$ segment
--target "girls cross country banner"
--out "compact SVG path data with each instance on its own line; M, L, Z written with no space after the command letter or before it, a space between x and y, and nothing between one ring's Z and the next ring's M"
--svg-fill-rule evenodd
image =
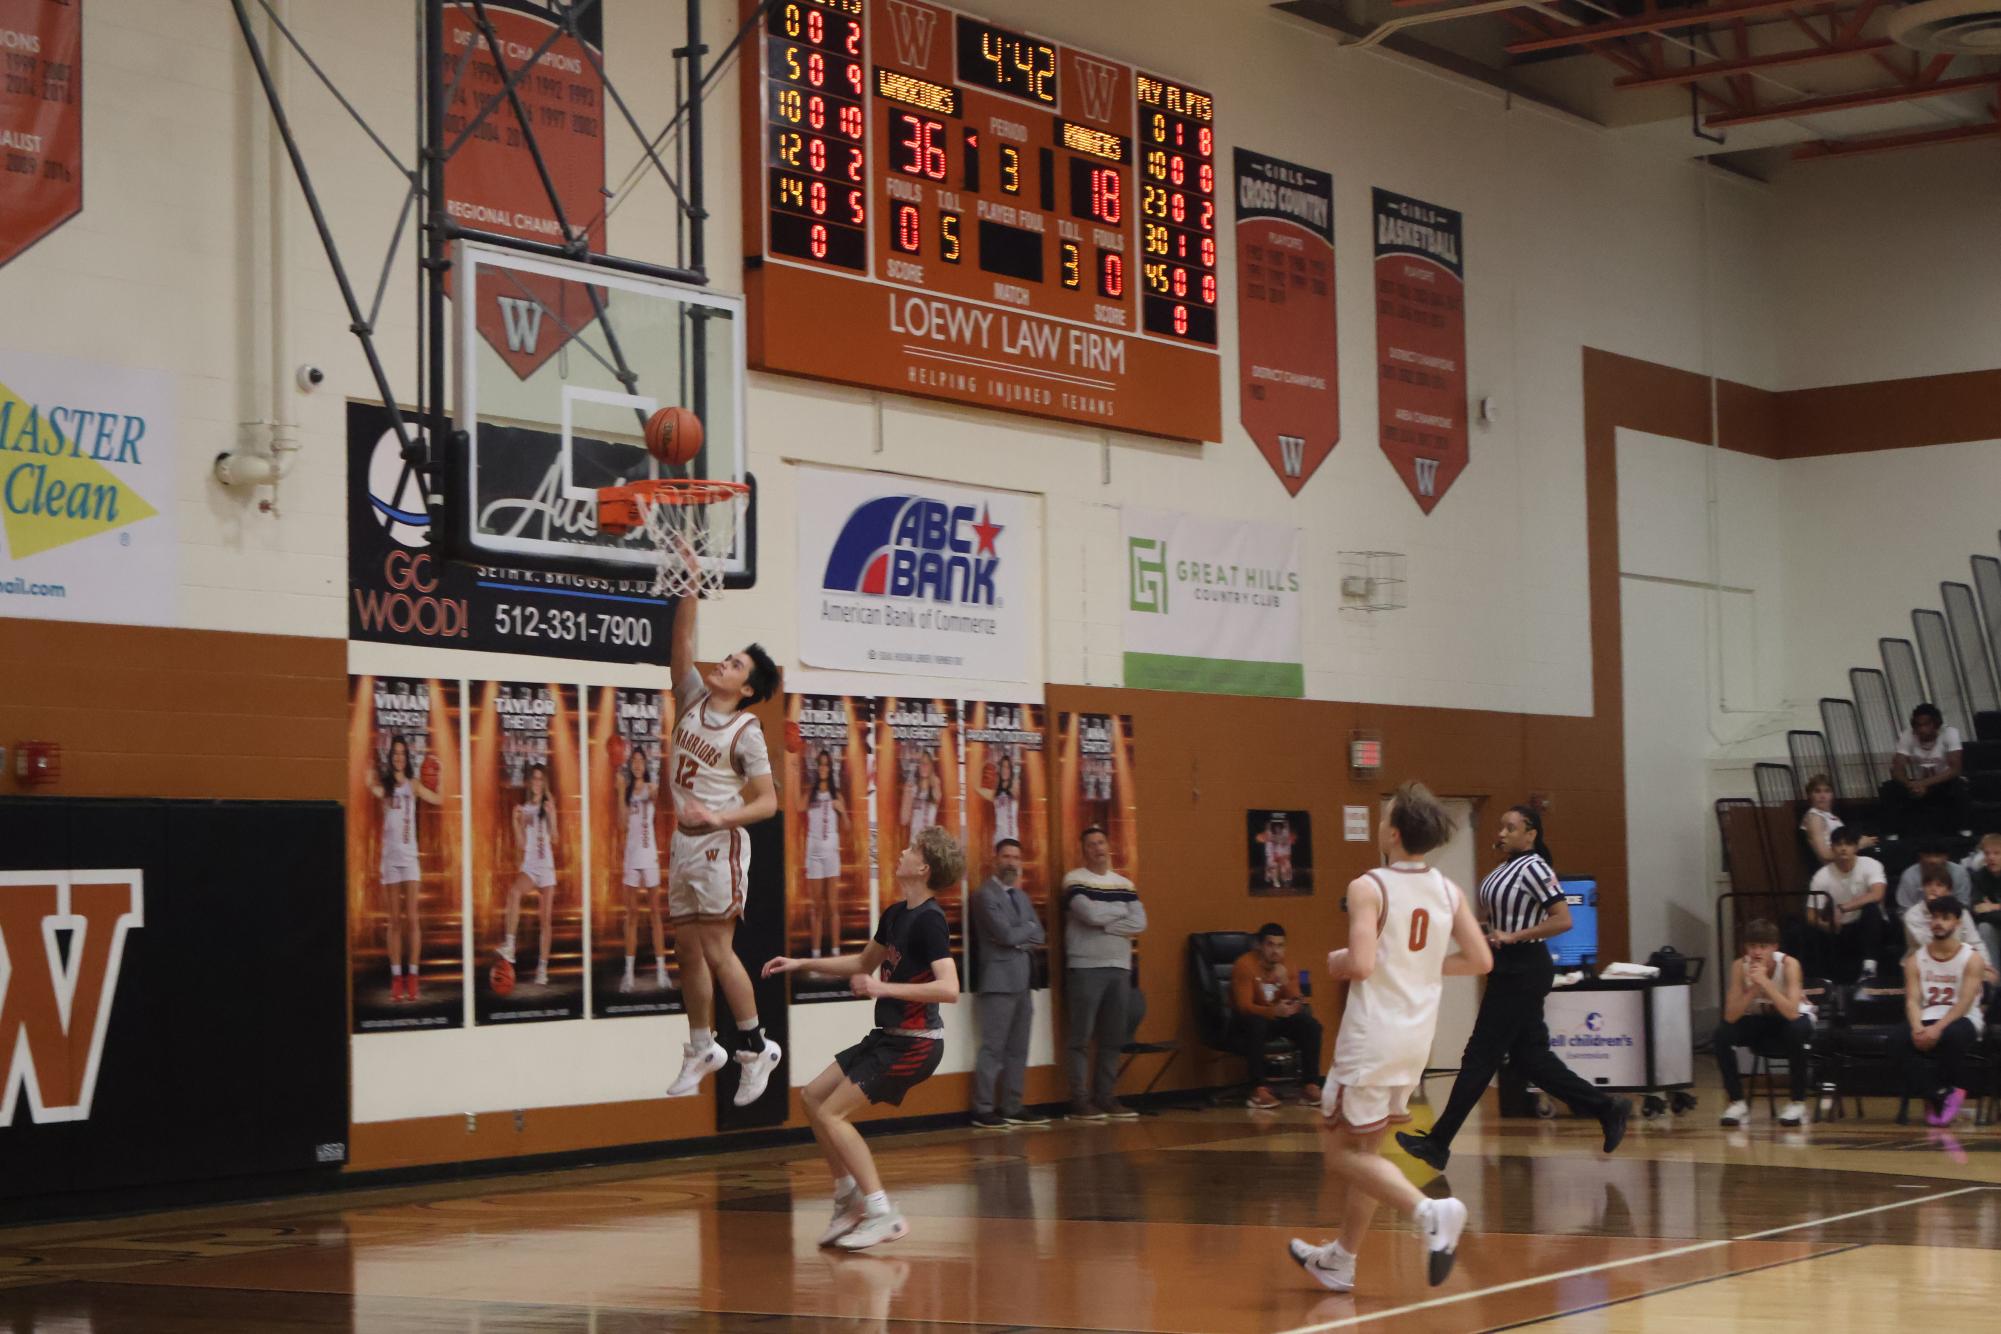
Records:
M876 923L876 829L873 821L875 700L856 696L794 695L787 697L786 741L782 779L790 854L786 860L788 919L786 954L807 959L857 953L866 947ZM791 999L796 1003L854 999L849 979L802 971L791 974Z
M1299 529L1127 507L1123 511L1129 594L1124 623L1124 684L1130 688L1296 697L1304 695Z
M347 841L349 949L352 973L352 1029L355 1033L461 1027L463 1022L462 774L459 681L358 675L349 678Z
M1469 461L1465 348L1463 236L1462 214L1377 188L1374 192L1375 275L1377 318L1379 424L1381 447L1424 513L1430 514Z
M1235 154L1241 423L1290 495L1296 496L1339 441L1340 429L1332 178L1329 174L1238 147Z
M469 781L471 833L475 1020L479 1025L576 1018L584 1015L581 783L577 686L567 684L474 682Z
M672 789L662 780L673 716L671 699L660 690L601 687L590 688L586 756L590 801L591 848L589 897L592 947L592 1015L598 1017L677 1013L684 1009L676 965L675 936L667 905L666 852L674 825Z
M1010 838L1021 844L1023 866L1018 887L1047 921L1051 846L1048 791L1049 777L1045 761L1046 713L1041 704L968 701L961 704L966 797L966 848L969 885L983 884L992 873L998 840ZM1047 945L1034 950L1030 984L1037 989L1049 986ZM976 986L978 958L967 987Z

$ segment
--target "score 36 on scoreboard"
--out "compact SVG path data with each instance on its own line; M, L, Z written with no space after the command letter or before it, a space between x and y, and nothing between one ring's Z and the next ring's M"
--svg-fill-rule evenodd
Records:
M1221 421L1217 325L1217 157L1212 98L1187 85L921 0L775 0L766 15L756 63L745 63L744 160L749 356L753 367L1184 440L1219 440Z

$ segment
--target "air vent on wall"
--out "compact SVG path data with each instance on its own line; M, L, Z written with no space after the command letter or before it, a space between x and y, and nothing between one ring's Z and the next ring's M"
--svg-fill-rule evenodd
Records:
M1970 55L2001 56L2001 0L1922 0L1898 10L1888 19L1887 34L1898 43L1920 51Z

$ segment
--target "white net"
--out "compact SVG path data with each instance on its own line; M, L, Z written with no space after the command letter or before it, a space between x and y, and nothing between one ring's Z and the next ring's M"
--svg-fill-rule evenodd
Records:
M651 491L639 490L624 501L631 509L619 517L633 520L627 526L643 528L657 558L653 593L660 598L719 595L723 585L722 555L732 549L745 490L732 484L699 482Z

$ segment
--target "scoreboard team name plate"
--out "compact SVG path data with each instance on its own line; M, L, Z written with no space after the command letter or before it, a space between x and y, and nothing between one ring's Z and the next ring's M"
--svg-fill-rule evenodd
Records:
M745 74L745 169L750 361L754 367L1185 440L1221 439L1220 373L1217 352L1217 173L1213 99L1186 84L921 0L777 0L765 16L755 74Z

